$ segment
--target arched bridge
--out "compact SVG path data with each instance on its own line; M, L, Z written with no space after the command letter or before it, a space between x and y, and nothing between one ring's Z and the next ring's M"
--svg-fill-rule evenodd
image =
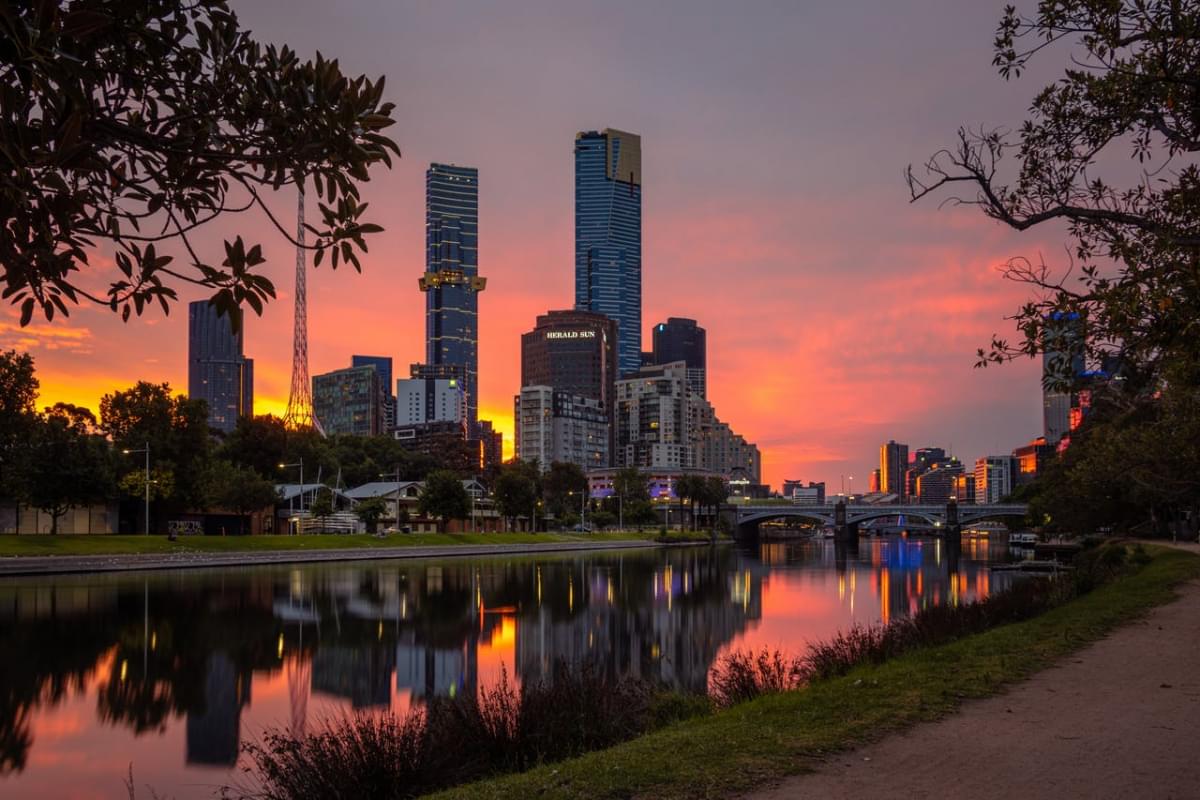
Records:
M888 505L850 504L840 502L833 505L815 505L749 504L736 506L736 522L739 535L753 535L761 522L787 518L808 520L834 528L839 536L857 535L859 525L874 519L899 516L921 519L934 526L935 532L960 533L963 526L984 520L1023 519L1029 508L1024 504L922 504Z

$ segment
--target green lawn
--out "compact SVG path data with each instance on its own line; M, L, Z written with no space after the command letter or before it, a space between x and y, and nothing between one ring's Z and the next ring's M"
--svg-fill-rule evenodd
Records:
M453 789L436 796L444 798L625 798L636 797L671 798L724 797L804 770L824 753L851 747L921 721L934 719L952 712L965 699L985 696L1054 662L1149 609L1173 599L1176 584L1200 576L1200 557L1179 551L1158 551L1144 570L1029 621L1005 626L943 646L915 652L880 666L859 668L843 678L819 683L803 691L765 697L719 713L688 720L611 749L515 775Z
M160 535L0 535L0 556L67 556L160 553L247 552L411 547L417 546L612 541L650 540L656 535L655 531L640 532L628 531L583 534L561 533L415 534L395 534L380 538L364 534L345 535L182 537L175 543Z

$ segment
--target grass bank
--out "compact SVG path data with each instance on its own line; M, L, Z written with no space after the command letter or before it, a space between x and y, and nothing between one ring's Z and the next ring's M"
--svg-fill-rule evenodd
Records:
M863 666L840 678L819 682L802 691L771 695L713 714L690 719L621 745L522 773L459 787L434 795L441 798L502 798L524 796L546 798L721 797L807 770L814 758L876 739L889 732L952 713L964 699L984 697L1053 663L1148 610L1171 600L1177 584L1200 576L1200 557L1185 552L1158 550L1143 569L1030 620L1001 627L942 646L918 650L876 666Z
M25 556L73 556L149 554L249 552L291 552L298 551L496 544L521 544L565 542L642 541L656 539L658 531L624 531L582 534L556 533L396 534L380 537L365 534L282 536L196 536L182 537L173 542L161 535L0 535L0 557Z

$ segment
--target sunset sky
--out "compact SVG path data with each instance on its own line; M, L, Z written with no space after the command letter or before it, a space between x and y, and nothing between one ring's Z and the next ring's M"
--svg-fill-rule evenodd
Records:
M959 124L1016 127L1047 71L1006 84L991 67L991 43L1004 3L928 0L912 2L645 2L565 3L237 0L232 4L259 39L340 58L345 72L387 76L387 96L398 106L391 132L404 154L393 170L377 169L364 193L385 232L371 239L362 274L324 266L309 273L310 370L313 374L348 365L352 353L391 355L401 376L423 353L424 172L430 161L476 166L480 175L480 274L489 279L480 301L481 413L511 436L512 397L519 387L519 338L546 309L569 308L573 300L573 142L576 131L612 127L641 134L643 159L643 329L670 316L694 317L708 330L709 394L720 416L762 449L765 480L776 488L784 478L829 481L834 492L845 474L864 491L882 440L946 447L965 460L1008 451L1041 433L1039 373L1033 361L976 371L974 353L996 332L1013 336L1009 315L1028 294L996 272L1002 261L1017 254L1063 261L1061 230L1014 235L970 209L909 204L901 170L951 142ZM20 328L11 307L0 318L0 346L27 349L37 359L44 405L63 399L96 407L101 394L143 378L186 389L186 308L182 302L165 318L158 311L124 325L105 309L78 308L68 321ZM286 402L290 368L293 251L256 216L215 225L199 242L211 254L235 231L262 243L280 298L247 324L246 352L255 359L257 413L281 412ZM284 189L276 203L285 216L294 206L294 192Z

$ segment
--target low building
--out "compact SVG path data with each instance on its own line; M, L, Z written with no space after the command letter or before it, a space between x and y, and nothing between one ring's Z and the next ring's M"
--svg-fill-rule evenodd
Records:
M975 503L980 504L988 504L997 503L1012 493L1016 459L1010 455L980 457L976 462L974 471L975 487Z
M1055 446L1047 442L1046 437L1037 437L1025 445L1013 450L1012 455L1016 462L1015 473L1015 484L1019 486L1030 483L1042 473L1046 465L1055 457Z
M953 498L957 500L957 481L965 472L965 466L957 459L952 457L944 462L934 463L924 472L916 478L915 488L916 492L915 497L919 503L947 504Z

